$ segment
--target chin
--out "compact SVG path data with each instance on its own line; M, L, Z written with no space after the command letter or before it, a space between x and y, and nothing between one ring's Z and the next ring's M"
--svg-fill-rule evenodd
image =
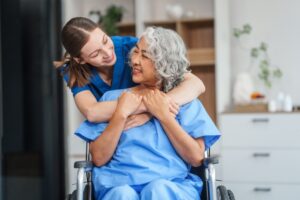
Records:
M139 79L133 76L132 78L133 82L137 84L141 84L142 81Z

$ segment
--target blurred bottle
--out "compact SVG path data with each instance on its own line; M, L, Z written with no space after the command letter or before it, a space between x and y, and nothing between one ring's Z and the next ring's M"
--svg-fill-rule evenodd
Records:
M290 95L286 95L284 99L283 110L283 111L288 112L292 112L293 108L293 106L292 99Z

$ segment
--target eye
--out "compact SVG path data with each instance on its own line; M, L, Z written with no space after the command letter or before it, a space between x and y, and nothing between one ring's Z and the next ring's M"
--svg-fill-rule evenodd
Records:
M142 54L142 57L146 59L150 59L148 55L144 54Z
M139 52L137 48L136 47L133 51L134 54L137 54Z
M98 56L100 52L100 50L98 50L89 57L94 58Z

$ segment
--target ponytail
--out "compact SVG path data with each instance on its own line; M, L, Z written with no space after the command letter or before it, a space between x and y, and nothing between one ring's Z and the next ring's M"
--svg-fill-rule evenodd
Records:
M63 65L67 65L65 69L63 69L61 75L63 76L66 74L68 74L69 79L67 85L67 86L71 88L75 86L77 86L82 87L90 82L90 78L92 74L90 66L87 64L82 64L78 63L75 59L68 54L66 53L64 56L64 57L63 61L55 61L54 64L56 68L59 68L65 66Z
M80 58L81 49L87 42L89 38L92 31L99 27L98 24L87 18L81 17L75 17L68 21L63 28L61 33L61 37L62 43L67 53L64 57L63 61L53 62L56 67L62 66L66 64L69 65L62 70L64 76L67 72L69 78L68 82L68 86L71 88L75 86L81 87L85 85L90 82L91 72L90 66L87 64L81 64L75 61L73 57Z

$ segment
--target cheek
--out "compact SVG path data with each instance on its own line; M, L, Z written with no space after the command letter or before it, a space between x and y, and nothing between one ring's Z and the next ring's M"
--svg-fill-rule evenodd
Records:
M92 66L96 66L97 68L97 66L101 66L102 62L102 60L98 55L98 57L90 59L88 63L92 65Z

